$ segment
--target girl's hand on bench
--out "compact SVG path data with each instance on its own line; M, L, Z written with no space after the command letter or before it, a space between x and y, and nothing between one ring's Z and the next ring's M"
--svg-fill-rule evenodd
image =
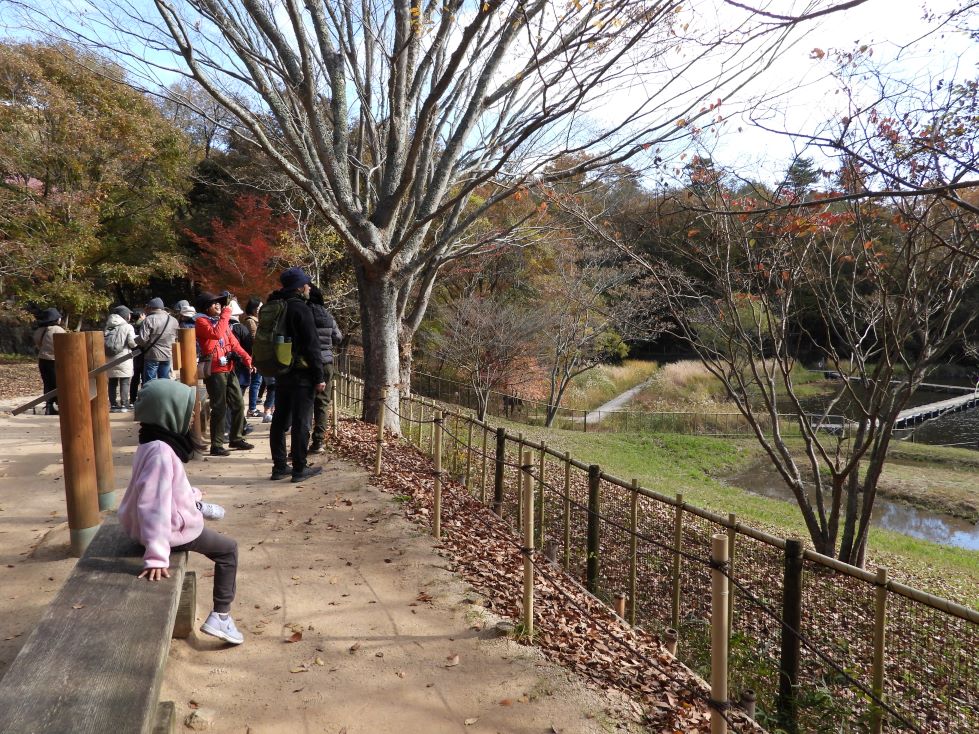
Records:
M157 581L163 578L167 578L171 577L167 568L150 568L148 569L144 569L138 576L139 579L145 577L150 581Z

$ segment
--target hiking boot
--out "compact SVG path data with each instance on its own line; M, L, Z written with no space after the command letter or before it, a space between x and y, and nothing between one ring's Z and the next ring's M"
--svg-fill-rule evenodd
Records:
M253 432L253 426L246 424L243 429L242 433L244 434L242 435L247 435Z
M115 413L122 412L122 410L119 406L115 405L110 407L110 413Z
M219 505L216 504L197 501L196 505L206 520L221 520L225 515L225 509Z
M247 412L247 417L262 417L263 414L261 410L256 409L252 409Z
M229 614L222 615L212 611L200 629L204 633L221 639L231 644L236 645L242 644L244 640L243 636L237 629L233 620Z
M320 474L322 471L322 466L312 466L308 465L297 472L295 470L292 474L291 479L293 483L303 482L304 480Z
M229 445L230 448L237 450L250 450L254 448L254 445L243 440L238 440L236 441L232 441Z
M271 472L270 480L275 481L283 479L291 475L291 470L287 465L282 467L273 467L272 474Z
M309 454L321 454L325 453L325 448L323 442L315 441L310 444L308 451Z
M210 450L210 456L228 456L232 453L230 451L222 446L213 446Z

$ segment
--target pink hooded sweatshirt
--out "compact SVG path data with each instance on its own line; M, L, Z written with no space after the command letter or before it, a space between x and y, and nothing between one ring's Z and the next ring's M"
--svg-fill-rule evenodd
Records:
M133 465L131 480L118 510L120 523L128 535L145 546L144 568L169 568L170 547L182 545L195 539L203 532L204 518L195 503L202 498L200 490L190 485L182 463L171 447L161 440L138 445Z

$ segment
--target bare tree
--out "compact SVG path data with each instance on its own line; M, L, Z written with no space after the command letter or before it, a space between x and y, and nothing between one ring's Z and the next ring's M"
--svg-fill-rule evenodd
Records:
M376 419L382 387L399 385L409 372L412 339L424 315L440 268L452 259L500 246L494 236L468 240L463 236L488 208L524 189L528 182L579 175L673 143L724 118L744 86L779 55L797 21L830 11L831 3L809 3L799 14L772 16L728 2L723 29L708 23L712 10L674 0L609 0L605 2L557 2L553 0L453 0L443 3L404 0L325 3L318 0L153 0L155 15L133 0L53 4L36 0L5 0L27 10L34 29L114 51L142 69L145 85L176 72L191 77L238 120L235 133L246 137L312 201L351 252L359 291L366 377L365 418ZM568 168L551 165L572 153L579 162ZM396 410L390 409L389 428L398 430ZM398 390L388 391L392 409L398 404ZM476 200L473 193L482 186L490 191Z
M479 418L485 420L490 393L519 384L520 374L529 375L528 367L536 354L537 348L535 337L540 333L541 319L538 313L527 304L519 303L510 298L470 292L446 305L440 315L439 325L428 338L433 354L473 387L477 397Z
M978 283L976 216L938 196L896 199L884 204L854 202L815 210L754 213L755 201L733 199L717 188L714 201L703 200L684 237L663 237L673 261L652 262L634 255L655 276L678 334L694 348L705 366L719 380L797 501L816 550L862 566L878 483L898 416L930 370L961 337L976 315L957 312L967 293ZM820 361L844 378L824 410L814 414L805 405L794 382L800 340L823 355ZM743 206L740 217L728 214Z

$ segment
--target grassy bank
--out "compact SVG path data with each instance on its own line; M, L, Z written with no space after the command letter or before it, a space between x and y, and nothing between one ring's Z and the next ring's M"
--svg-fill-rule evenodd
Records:
M808 537L797 507L792 503L760 496L720 480L746 470L761 459L761 451L752 440L669 434L635 434L585 433L535 428L492 419L494 424L503 425L514 433L521 432L535 440L545 440L550 447L569 452L580 461L599 464L605 472L625 480L637 479L642 486L670 495L682 492L686 501L722 514L736 513L741 521L780 536ZM870 566L887 566L892 577L914 586L974 607L979 606L979 553L910 538L894 532L874 529L870 534ZM900 448L898 458L910 456L919 470L936 476L944 472L955 472L954 466L966 467L970 457L946 450L931 451L936 447L917 446ZM894 472L900 473L904 464L895 464Z

